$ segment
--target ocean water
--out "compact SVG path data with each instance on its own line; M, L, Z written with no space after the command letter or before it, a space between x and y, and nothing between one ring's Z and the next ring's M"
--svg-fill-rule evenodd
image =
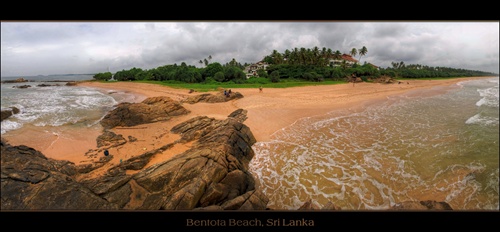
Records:
M300 119L293 124L274 133L270 142L258 142L253 147L256 154L250 164L250 170L257 179L257 184L269 198L269 207L276 209L296 209L309 199L321 207L330 201L344 210L384 210L398 202L434 200L448 202L454 210L499 210L499 78L463 81L454 86L433 88L428 90L417 90L379 102L374 102L362 108L331 112L325 115Z
M98 89L76 86L64 86L69 81L92 80L92 75L70 75L66 76L59 75L55 76L49 76L25 77L30 82L14 83L1 83L1 106L2 110L11 107L15 107L19 109L20 113L14 115L1 122L1 133L2 135L10 131L20 129L27 125L32 125L40 127L46 127L50 126L55 127L91 127L97 125L101 118L117 104L130 98L130 94L120 91L105 91ZM26 88L14 88L23 85L29 85L32 87ZM40 84L53 85L46 87L39 87ZM18 78L2 78L2 80L16 79ZM55 79L63 82L53 82Z

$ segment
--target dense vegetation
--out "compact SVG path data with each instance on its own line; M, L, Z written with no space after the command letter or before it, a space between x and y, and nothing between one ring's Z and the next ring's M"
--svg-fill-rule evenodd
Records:
M229 84L262 84L297 81L303 82L348 81L353 76L359 77L364 81L384 76L395 78L420 78L453 77L488 76L499 75L493 73L443 67L433 67L416 64L407 65L402 62L393 62L391 67L379 68L369 63L349 65L346 61L333 63L332 60L339 60L342 55L337 49L334 53L332 49L313 47L315 48L297 48L280 53L275 50L269 55L265 56L262 61L268 64L266 70L257 70L257 77L246 78L245 68L248 64L243 65L234 59L224 65L217 62L210 63L211 56L199 62L206 67L198 68L183 62L179 65L175 64L166 65L147 70L135 67L129 70L118 71L113 75L109 72L95 74L93 78L97 80L109 80L113 77L116 81L158 81L168 83L195 83L212 85L224 83ZM359 60L369 52L364 46L360 49L353 48L349 54L353 57L359 54Z

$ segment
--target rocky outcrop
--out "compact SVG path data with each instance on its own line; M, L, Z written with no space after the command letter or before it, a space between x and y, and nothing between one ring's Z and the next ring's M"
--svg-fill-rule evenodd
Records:
M35 210L39 209L56 210L68 210L89 209L110 210L119 208L114 204L109 202L74 180L74 177L77 172L74 164L66 161L59 161L47 158L39 152L27 146L11 146L2 141L1 148L1 206L2 210Z
M166 161L145 168L151 158L171 148L175 144L168 144L110 167L101 175L86 175L109 163L113 155L104 157L93 165L76 165L70 162L49 159L39 152L26 146L11 146L3 140L1 146L1 206L3 210L17 210L21 209L38 210L54 210L67 209L90 210L102 209L153 210L257 210L266 209L268 199L260 190L256 189L254 179L248 170L248 165L254 154L251 146L256 142L249 128L242 123L246 116L246 110L236 110L225 121L206 117L198 117L180 124L172 128L172 132L181 134L181 139L174 143L193 143L190 149ZM127 174L127 170L140 170L134 174ZM108 134L109 138L119 138L114 135Z
M23 78L18 78L14 80L5 80L1 82L3 83L20 83L29 81Z
M96 142L97 140L97 147L106 147L104 146L111 147L115 147L126 143L128 141L120 134L115 134L114 132L108 131L104 131L104 133L97 137Z
M21 111L18 108L14 107L10 107L10 108L2 110L1 111L0 121L4 121L2 120L6 119L15 114L17 114Z
M121 103L104 117L100 122L104 129L108 129L120 126L132 126L149 123L168 120L172 117L181 115L188 114L189 110L185 109L179 102L174 101L170 98L165 96L153 97L146 99L140 103Z
M182 102L192 104L200 102L211 103L216 103L229 101L235 99L243 98L242 94L238 92L232 92L229 94L224 95L223 93L211 94L210 93L195 95L196 96L191 96L183 100Z

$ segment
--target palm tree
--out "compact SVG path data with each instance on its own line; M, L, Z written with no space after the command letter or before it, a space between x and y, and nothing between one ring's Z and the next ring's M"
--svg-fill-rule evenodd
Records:
M320 53L321 55L320 56L324 58L327 58L327 48L326 47L322 47L322 49Z
M318 62L320 55L320 51L318 47L316 46L312 49L311 54L311 62L312 64L316 64L317 66Z
M333 52L331 48L328 48L325 54L326 58L326 65L329 65L330 63L330 59L334 56Z
M276 50L273 50L272 55L273 63L276 64L281 64L283 59L281 54Z
M328 48L326 52L326 56L328 59L332 58L333 54L333 50L330 48Z
M289 63L290 58L291 54L291 51L288 49L286 49L283 56L284 62L285 63Z
M301 46L299 53L299 64L306 64L306 57L307 55L306 48L302 47Z
M334 58L338 60L339 59L342 57L342 53L338 50L336 50L334 54Z
M311 48L307 48L306 51L306 64L313 64L314 58L314 56L313 52Z
M298 64L300 60L299 52L299 48L295 47L292 53L292 59L290 60L294 61L290 63L294 64Z
M358 54L358 52L356 48L352 48L351 52L350 50L350 55L354 57Z
M360 55L359 61L360 61L362 56L366 55L367 51L368 52L366 47L364 45L359 51L359 57Z
M236 67L238 63L237 62L234 57L229 63L230 66L235 66Z

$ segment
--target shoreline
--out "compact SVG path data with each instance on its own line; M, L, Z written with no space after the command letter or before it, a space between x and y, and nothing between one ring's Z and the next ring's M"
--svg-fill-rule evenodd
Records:
M192 113L174 118L168 121L140 125L127 128L113 128L112 131L125 137L130 136L137 137L137 141L133 143L127 143L121 147L109 151L118 159L113 159L115 164L121 159L131 159L131 151L140 154L145 151L151 150L168 143L175 141L179 135L170 133L170 129L177 124L197 116L206 116L224 120L233 111L240 108L247 110L247 120L243 123L248 126L258 142L266 142L271 140L274 133L293 124L302 118L319 116L339 110L352 109L361 109L367 104L377 101L383 101L392 96L403 94L413 90L433 89L435 87L445 87L431 92L447 91L451 88L458 87L457 83L470 80L483 79L492 77L469 77L438 80L411 80L403 84L364 83L328 85L282 88L265 88L260 93L258 88L233 88L232 92L239 92L245 97L222 103L198 103L194 104L182 103ZM90 150L97 150L96 138L102 132L102 128L99 124L93 127L85 128L72 128L63 130L55 127L26 127L1 135L12 145L25 145L40 151L49 158L61 160L67 160L76 164L95 162L100 157L88 157L84 154ZM154 84L127 82L102 83L96 82L80 82L78 86L95 88L107 91L109 95L115 91L122 91L133 96L125 100L135 103L141 102L148 97L168 96L175 100L181 100L200 93L189 93L187 89L178 89ZM168 159L174 155L189 149L190 145L186 144L173 149L169 154L163 156L162 160Z

